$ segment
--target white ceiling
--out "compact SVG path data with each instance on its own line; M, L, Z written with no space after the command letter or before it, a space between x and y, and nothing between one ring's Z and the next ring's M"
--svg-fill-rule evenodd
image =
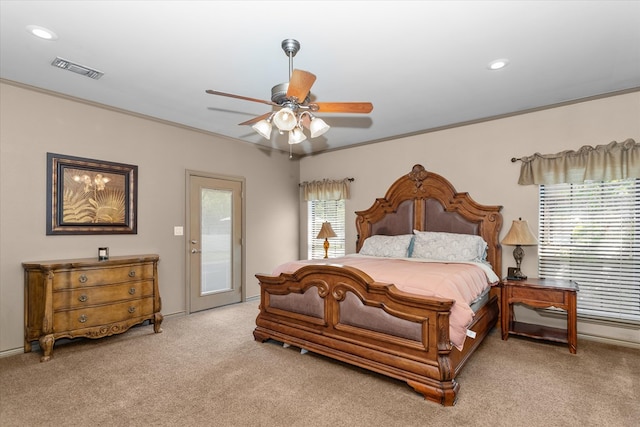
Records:
M291 147L301 155L392 138L626 90L640 88L640 1L175 1L0 1L0 78L288 152L287 139L276 134L270 142L240 123L272 110L269 105L206 94L206 88L269 101L272 86L288 81L290 62L281 48L282 39L295 38L302 45L292 65L318 76L310 94L319 102L371 101L375 107L371 114L326 114L321 116L332 128L324 135ZM105 72L98 81L50 65L58 57ZM39 40L25 30L26 25L38 25L54 31L59 38L54 41ZM507 57L511 63L500 71L489 71L489 61Z

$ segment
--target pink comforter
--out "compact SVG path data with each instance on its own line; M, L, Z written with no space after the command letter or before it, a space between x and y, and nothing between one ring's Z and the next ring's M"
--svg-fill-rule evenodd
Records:
M348 256L326 260L308 260L294 261L283 264L276 268L273 273L277 275L283 272L290 273L305 265L314 264L336 264L352 266L361 270L378 282L394 284L398 289L408 293L450 299L455 301L450 314L450 340L455 347L462 349L466 337L467 327L472 321L474 314L469 305L490 285L487 275L481 267L472 264L458 263L424 262L417 260L371 257L360 255L346 255Z

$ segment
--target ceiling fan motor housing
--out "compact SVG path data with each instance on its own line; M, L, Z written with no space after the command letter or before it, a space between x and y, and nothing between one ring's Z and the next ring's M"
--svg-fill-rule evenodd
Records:
M271 98L272 102L282 106L285 102L292 102L286 96L289 85L288 81L287 83L282 83L272 87L271 92ZM310 102L310 91L306 97L304 101L298 103L304 104Z

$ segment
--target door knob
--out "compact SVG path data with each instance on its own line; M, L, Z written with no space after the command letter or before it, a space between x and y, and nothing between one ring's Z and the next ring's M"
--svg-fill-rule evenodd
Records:
M192 245L193 244L197 244L199 242L196 240L191 240Z
M190 252L193 254L202 252L199 250L194 248L190 250L192 251Z

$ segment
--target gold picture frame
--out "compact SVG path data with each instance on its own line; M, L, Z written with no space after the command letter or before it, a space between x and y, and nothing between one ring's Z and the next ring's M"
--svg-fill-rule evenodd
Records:
M46 235L103 234L137 234L137 188L138 166L50 153L47 153L47 210Z

